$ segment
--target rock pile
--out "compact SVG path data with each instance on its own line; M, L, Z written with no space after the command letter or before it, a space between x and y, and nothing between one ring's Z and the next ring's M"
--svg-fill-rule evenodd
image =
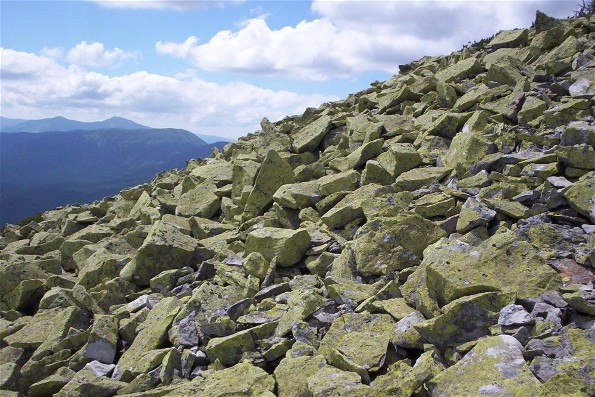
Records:
M595 396L595 126L593 110L595 91L595 16L559 21L539 13L533 28L500 32L487 45L477 44L447 56L425 58L402 67L400 74L365 91L275 123L263 120L259 131L226 146L210 158L190 162L185 169L161 173L149 184L134 187L92 204L71 206L44 213L42 222L6 226L0 240L0 387L7 396L327 396Z

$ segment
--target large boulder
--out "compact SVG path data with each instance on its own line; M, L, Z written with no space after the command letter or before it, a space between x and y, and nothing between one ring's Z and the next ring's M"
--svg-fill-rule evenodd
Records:
M354 246L356 266L359 273L370 275L390 275L395 272L421 263L423 250L429 245L446 236L445 232L433 223L412 212L405 212L393 218L386 217L373 219L366 223L357 233Z
M523 357L523 347L514 337L506 335L501 335L480 340L475 347L453 366L437 374L429 383L429 388L433 396L463 396L482 395L503 396L507 395L516 396L538 396L542 385L531 372Z
M546 264L539 252L517 234L506 230L491 237L476 247L456 240L446 244L442 241L437 242L425 251L424 255L428 287L433 293L439 305L445 305L461 297L482 292L498 291L516 293L520 299L538 296L542 292L554 289L561 283L560 277L555 270Z
M591 222L595 223L595 172L590 172L583 177L576 183L566 190L565 196L572 207L581 214L591 220Z
M197 240L180 232L178 228L173 225L160 221L156 221L151 228L147 236L133 259L124 266L120 273L121 277L140 286L145 286L149 285L150 279L165 270L181 268L187 266L197 265L196 264L212 255L207 249L200 248Z
M253 231L248 234L246 241L246 253L259 252L266 260L271 261L276 258L277 265L284 267L292 266L301 260L308 249L310 245L310 236L307 230L303 229L293 230L269 227L265 227Z
M271 149L267 153L256 176L252 190L249 195L245 204L243 216L244 221L259 215L273 200L273 195L280 187L293 181L294 173L292 167L285 160L281 158L277 152Z

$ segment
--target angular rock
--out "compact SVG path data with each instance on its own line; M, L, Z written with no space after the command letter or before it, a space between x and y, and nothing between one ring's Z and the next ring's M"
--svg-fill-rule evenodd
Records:
M273 150L269 150L264 159L254 182L254 185L248 197L244 208L243 219L247 220L259 215L273 200L273 195L277 190L281 186L292 182L294 175L293 169L286 161L281 158L277 152Z
M292 135L292 146L295 152L298 153L315 150L323 138L332 126L332 121L330 117L325 115L314 121Z
M572 207L582 215L590 219L595 224L595 173L591 172L583 177L576 183L566 190L564 194L570 205Z
M422 162L422 158L413 145L405 143L397 143L392 145L391 145L387 151L378 156L378 164L382 166L392 177L396 178L404 172L408 171L418 166Z
M360 229L356 235L354 250L355 254L356 268L360 274L373 275L389 275L396 271L417 265L421 262L423 250L429 245L446 235L444 231L431 222L414 213L407 212L392 218L377 218L369 221Z
M215 192L217 188L215 184L209 180L205 180L197 186L183 194L180 198L178 206L176 208L176 215L187 217L192 216L199 216L205 218L211 218L216 214L220 207L221 198L216 195Z
M359 373L363 382L369 381L369 374L380 370L385 361L389 343L394 336L394 330L395 324L389 315L375 314L363 314L347 313L335 320L321 342L319 352L334 366L342 370Z
M523 346L511 336L501 335L480 340L475 347L453 366L440 373L429 381L429 388L432 394L437 396L462 395L537 395L541 387L541 383L534 377L523 359Z
M149 285L150 279L165 270L174 269L193 265L199 262L202 256L203 261L208 256L204 249L200 253L198 242L193 238L183 234L174 226L158 220L151 228L148 234L133 260L127 263L120 273L121 277L138 285L143 286Z
M143 324L141 329L131 346L124 353L120 358L118 362L119 369L124 375L129 374L128 376L132 378L140 373L144 372L141 365L146 358L146 353L158 348L162 346L167 337L167 333L175 317L180 309L180 303L177 298L173 297L164 299L152 308Z
M301 260L308 249L310 245L310 234L304 229L294 230L266 227L249 233L246 242L246 253L257 252L261 254L266 260L271 261L275 258L277 265L284 267L292 266Z
M424 261L427 265L426 271L428 287L435 295L437 302L442 305L450 302L460 297L476 293L492 291L516 292L519 298L536 296L543 292L555 289L560 282L560 276L546 264L537 251L528 243L519 239L518 234L508 231L494 235L475 248L461 243L458 247L456 242L442 246L440 241L426 250L424 254ZM452 249L452 257L445 257L442 253ZM465 270L470 268L474 268L473 273Z

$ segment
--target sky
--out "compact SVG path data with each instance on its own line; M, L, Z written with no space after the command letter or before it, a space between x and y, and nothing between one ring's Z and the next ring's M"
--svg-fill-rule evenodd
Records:
M34 119L61 116L82 121L94 121L121 116L152 127L186 129L193 132L235 138L256 131L263 116L275 121L329 101L337 100L369 87L372 82L385 80L398 72L398 66L428 55L444 55L460 49L463 45L492 35L501 30L530 26L538 9L554 17L569 17L577 7L579 0L453 1L350 1L346 0L246 1L109 0L45 1L0 0L0 115L11 118Z

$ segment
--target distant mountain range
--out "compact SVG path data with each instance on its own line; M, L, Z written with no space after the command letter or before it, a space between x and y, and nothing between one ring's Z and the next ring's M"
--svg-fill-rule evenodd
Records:
M9 132L20 126L27 126L37 132L4 133L0 135L0 226L6 223L14 223L39 212L72 203L93 201L116 193L124 188L149 181L159 172L173 168L182 168L189 159L210 156L214 147L221 148L228 142L207 143L189 131L177 129L158 129L143 127L135 129L120 128L103 128L92 130L79 129L71 131L41 131L38 125L44 124L50 128L66 128L78 122L62 118L20 122L8 127L12 119L2 118L2 128ZM100 123L83 123L87 127L91 124L129 126L140 125L122 118L112 118Z
M151 127L145 126L128 119L120 117L113 117L102 121L84 122L68 119L61 116L56 117L36 120L13 119L4 117L0 117L0 132L5 133L27 132L34 133L82 130L119 129L133 130L140 129L150 129ZM231 141L228 139L220 136L199 134L194 134L207 143L212 143L226 141Z

